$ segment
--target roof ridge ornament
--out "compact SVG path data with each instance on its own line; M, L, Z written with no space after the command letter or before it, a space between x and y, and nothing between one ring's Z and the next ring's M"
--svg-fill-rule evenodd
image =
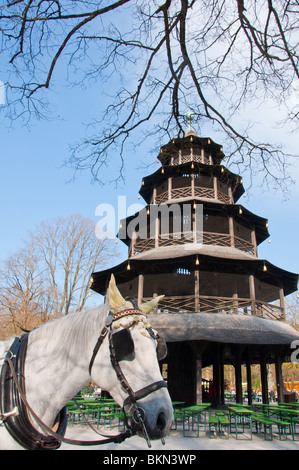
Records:
M191 135L197 136L197 134L193 128L192 126L192 122L195 116L195 113L189 107L189 111L186 113L185 117L187 120L189 124L188 125L188 130L185 132L184 137L187 137Z

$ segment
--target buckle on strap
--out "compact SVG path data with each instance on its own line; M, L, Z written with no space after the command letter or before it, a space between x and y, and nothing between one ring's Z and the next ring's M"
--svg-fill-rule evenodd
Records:
M110 310L106 320L106 327L110 327L112 323L114 320L113 315L111 311Z

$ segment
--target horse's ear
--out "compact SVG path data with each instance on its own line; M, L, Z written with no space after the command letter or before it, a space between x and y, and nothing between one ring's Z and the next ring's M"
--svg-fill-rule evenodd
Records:
M142 304L139 307L142 312L146 314L151 312L157 305L160 299L161 300L164 296L165 295L161 295L152 299L152 300Z
M109 284L108 293L109 301L112 313L115 314L127 308L132 308L132 304L124 299L117 287L114 275L112 273Z

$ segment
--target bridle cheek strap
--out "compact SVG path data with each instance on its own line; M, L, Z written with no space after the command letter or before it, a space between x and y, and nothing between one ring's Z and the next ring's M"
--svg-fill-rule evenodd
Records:
M138 428L143 431L144 435L149 447L150 447L150 442L146 430L141 410L138 406L137 401L162 388L167 388L167 383L163 380L157 381L135 392L133 391L121 369L116 353L113 339L112 328L112 324L115 320L125 316L140 314L144 315L143 312L136 309L130 309L117 315L117 318L110 312L107 318L105 326L103 328L95 346L89 365L89 373L91 376L91 370L96 356L107 334L109 339L110 358L112 366L116 374L122 388L129 396L124 400L123 409L125 414L125 407L129 405L132 410L133 408L133 415L138 419L135 419L135 434Z
M91 375L91 371L93 366L94 361L101 346L105 338L108 333L110 328L113 321L113 316L111 312L109 312L109 314L106 320L106 323L101 332L93 351L93 353L89 363L89 375Z
M113 368L115 371L118 379L124 391L128 393L128 397L124 401L123 408L127 405L137 405L137 401L147 396L157 390L163 387L167 387L167 383L163 380L155 382L135 392L132 389L123 373L119 363L116 357L115 349L114 347L112 331L110 329L109 334L109 339L110 357Z
M128 382L121 368L116 356L115 349L113 341L112 329L110 326L109 336L109 340L110 358L112 366L116 374L122 388L128 395L123 404L123 411L125 416L126 414L125 406L130 404L130 413L132 416L135 423L143 433L148 446L151 447L150 440L146 430L144 417L145 415L144 410L138 407L137 399L138 400L145 397L157 390L163 387L167 387L165 380L158 381L149 385L138 391L134 392Z

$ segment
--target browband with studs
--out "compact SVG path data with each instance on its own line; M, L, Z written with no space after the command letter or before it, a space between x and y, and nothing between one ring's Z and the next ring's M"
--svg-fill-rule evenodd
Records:
M141 310L137 309L128 309L126 310L125 310L116 314L113 314L113 321L115 321L123 317L131 315L145 315Z

